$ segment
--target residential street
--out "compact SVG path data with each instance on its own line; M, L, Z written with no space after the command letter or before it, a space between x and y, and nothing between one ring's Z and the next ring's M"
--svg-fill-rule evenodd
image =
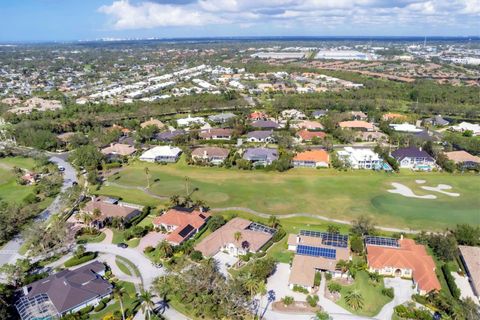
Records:
M53 153L49 159L59 167L64 167L65 169L63 173L63 184L60 192L53 201L36 219L36 221L44 221L48 219L52 213L57 212L59 209L61 194L63 192L72 185L73 182L77 182L76 172L74 168L66 161L66 154L53 155ZM20 248L23 244L23 240L20 234L6 244L0 251L0 266L7 263L14 263L18 259L22 257L18 252Z

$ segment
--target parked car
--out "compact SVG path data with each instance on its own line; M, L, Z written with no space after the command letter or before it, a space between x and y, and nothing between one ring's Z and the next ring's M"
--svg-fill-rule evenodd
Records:
M61 173L62 172L66 170L65 169L63 166L59 166L58 169Z
M118 242L117 247L123 248L127 248L128 246L128 244L124 243L119 243Z

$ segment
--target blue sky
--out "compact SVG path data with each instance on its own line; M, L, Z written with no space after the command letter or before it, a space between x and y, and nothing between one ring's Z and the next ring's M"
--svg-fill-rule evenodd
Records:
M468 35L480 36L480 0L0 0L0 41L86 40L104 38L192 37L219 36L260 36L264 35L279 36L299 35L312 36L376 36L443 35L447 36Z

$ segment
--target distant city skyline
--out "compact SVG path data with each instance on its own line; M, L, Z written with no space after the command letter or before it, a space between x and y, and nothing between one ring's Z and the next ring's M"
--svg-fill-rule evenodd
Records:
M280 36L480 36L480 0L339 0L98 0L76 1L54 0L1 0L0 5L0 42L61 41L78 40L152 38Z

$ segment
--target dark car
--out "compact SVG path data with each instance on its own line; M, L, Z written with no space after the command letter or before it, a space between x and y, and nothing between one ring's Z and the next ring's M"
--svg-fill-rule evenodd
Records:
M119 243L118 242L117 247L123 248L127 248L129 246L125 243Z

